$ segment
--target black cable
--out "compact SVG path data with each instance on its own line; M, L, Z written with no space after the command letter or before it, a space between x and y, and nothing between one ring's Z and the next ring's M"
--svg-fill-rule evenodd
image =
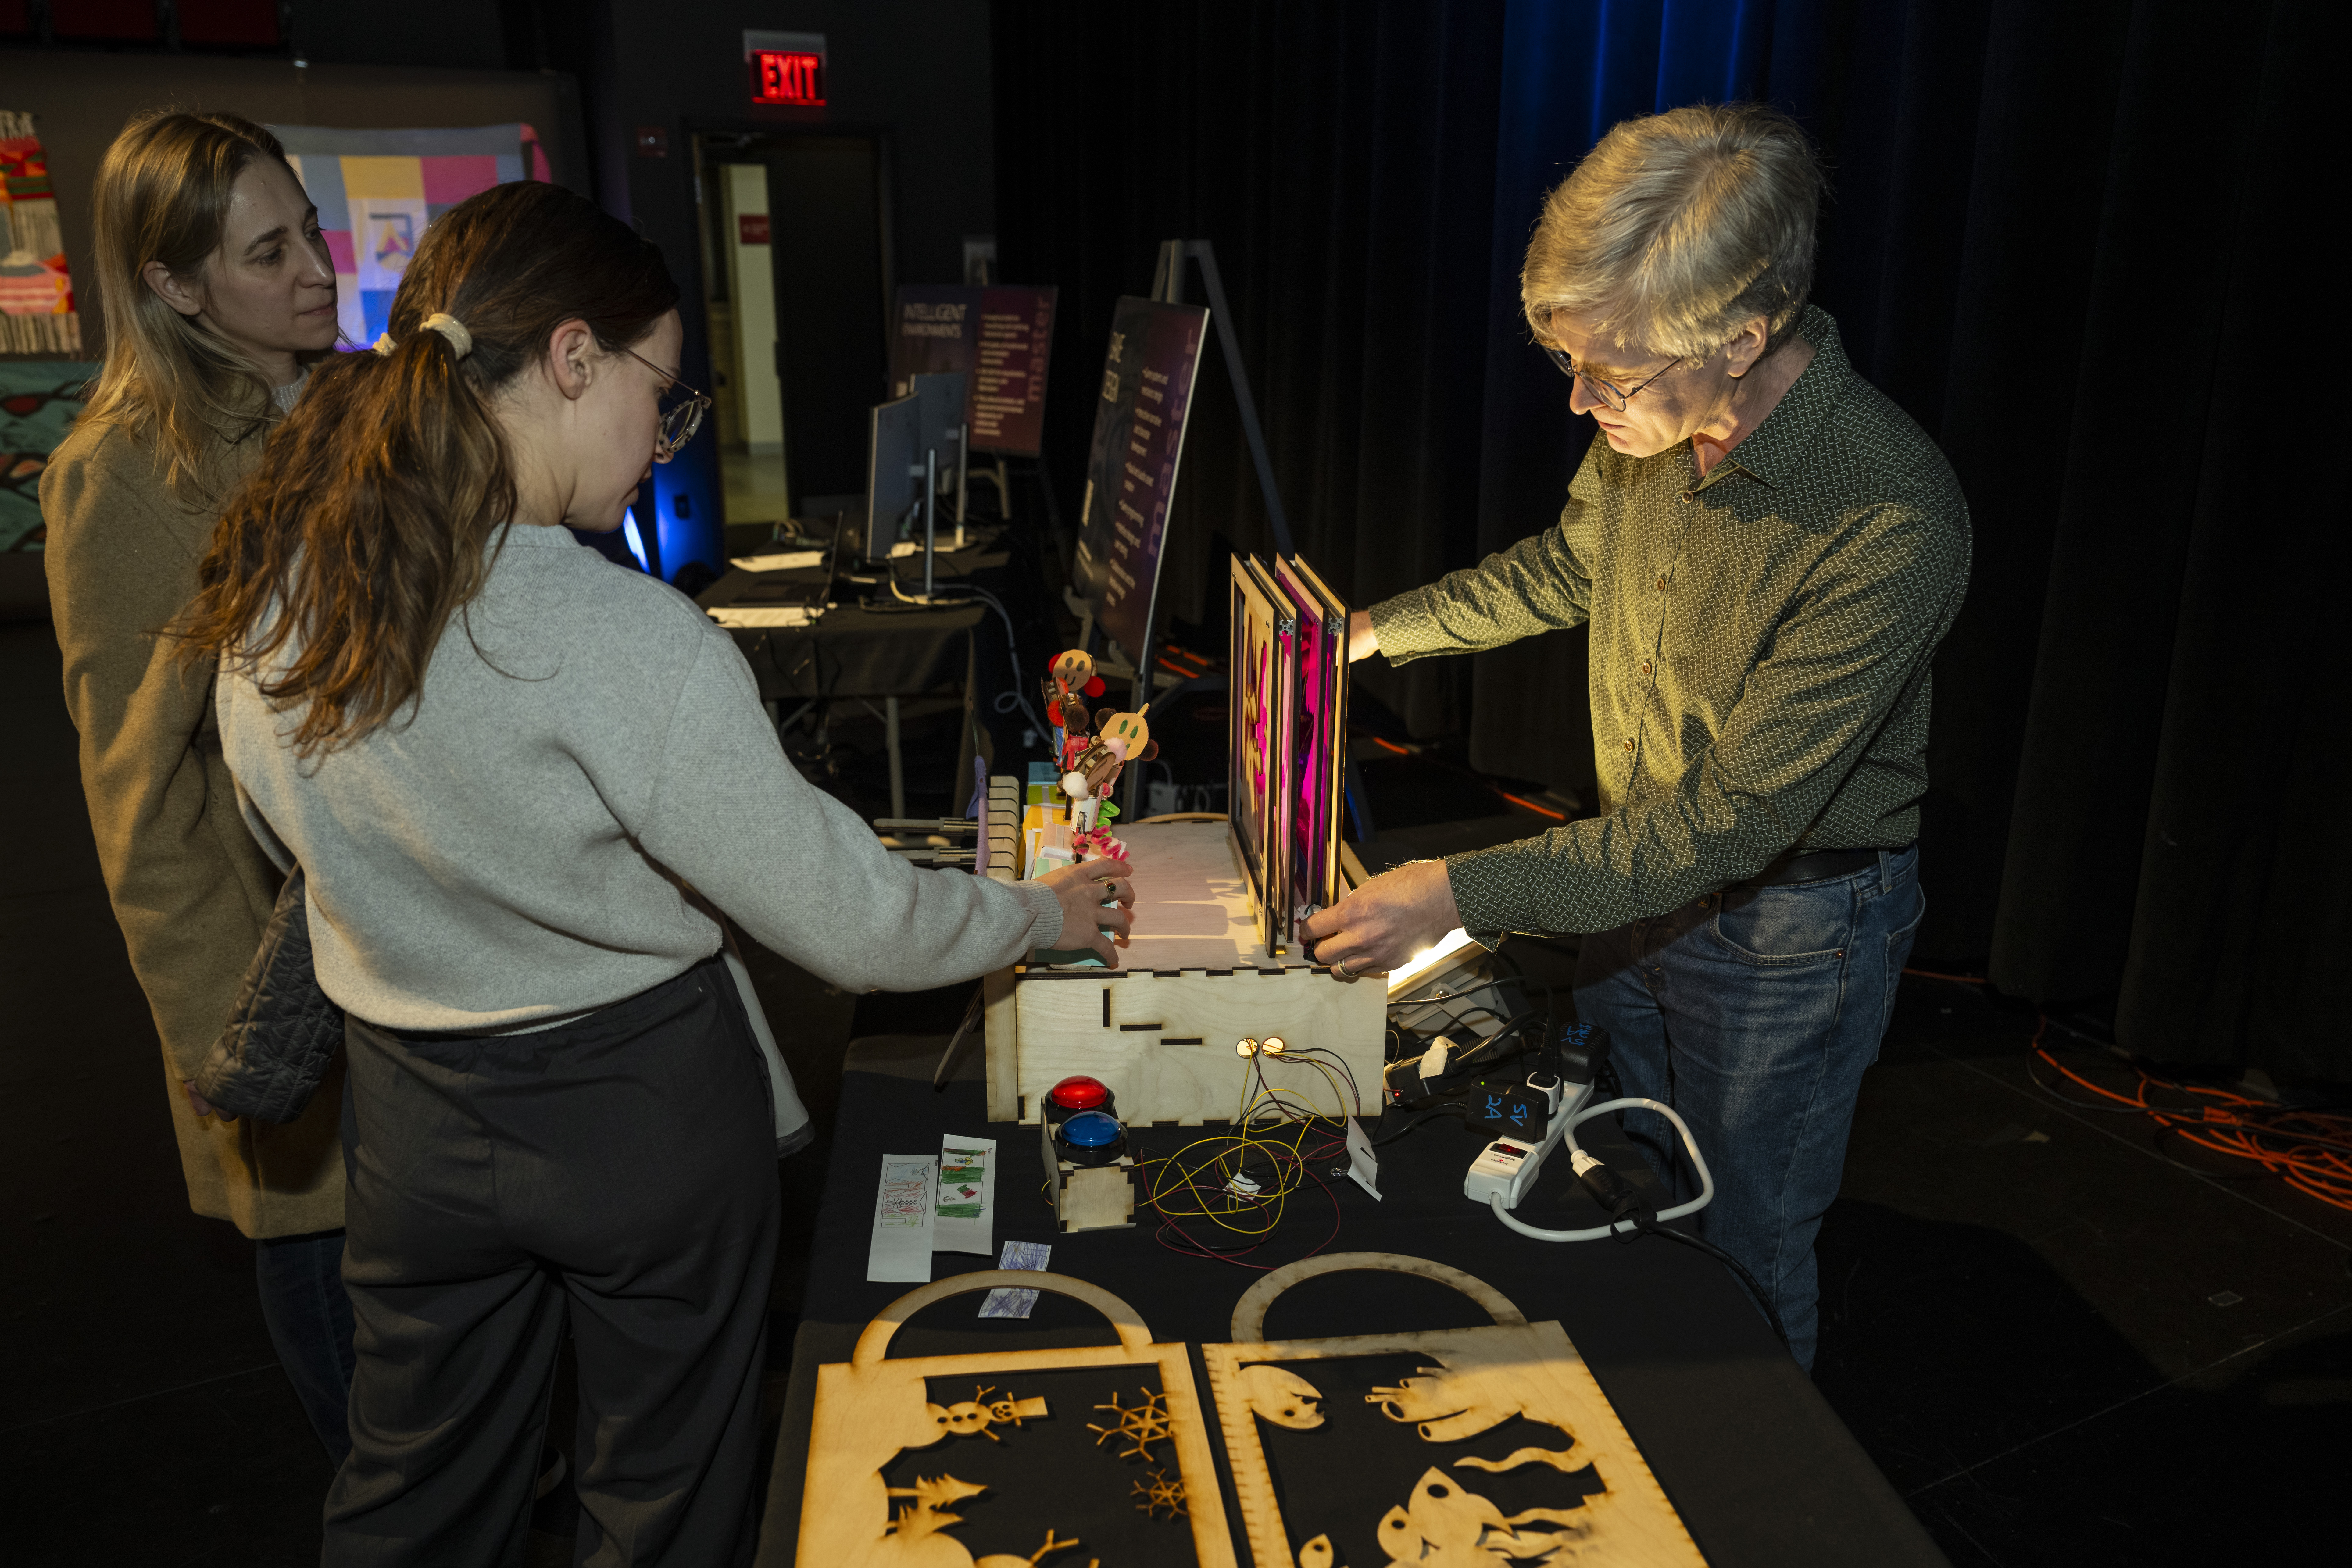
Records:
M1531 1009L1511 1016L1493 1033L1447 1062L1447 1075L1469 1066L1490 1066L1503 1059L1499 1054L1490 1057L1484 1054L1487 1048L1508 1037L1517 1037L1528 1026L1542 1022L1543 1015Z
M1467 1116L1467 1107L1458 1101L1448 1100L1426 1107L1394 1130L1372 1138L1370 1142L1374 1149L1392 1142L1431 1120L1443 1115Z
M1647 1217L1630 1216L1641 1234L1659 1236L1701 1251L1717 1259L1733 1272L1762 1312L1771 1329L1786 1348L1790 1344L1787 1331L1769 1296L1749 1270L1728 1252L1695 1236L1671 1229Z
M1729 1268L1750 1294L1785 1349L1789 1337L1773 1304L1753 1275L1731 1253L1693 1236L1666 1228L1656 1221L1654 1209L1625 1176L1598 1158L1581 1151L1571 1160L1579 1183L1593 1197L1607 1215L1612 1227L1625 1224L1640 1234L1660 1236L1708 1254ZM1633 1234L1618 1230L1612 1238L1622 1243L1630 1242Z
M2147 1114L2142 1108L2135 1105L2112 1105L2084 1101L2061 1092L2054 1085L2043 1082L2034 1069L2032 1055L2029 1052L2025 1063L2026 1075L2034 1087L2057 1103L2074 1110L2091 1112L2132 1116Z

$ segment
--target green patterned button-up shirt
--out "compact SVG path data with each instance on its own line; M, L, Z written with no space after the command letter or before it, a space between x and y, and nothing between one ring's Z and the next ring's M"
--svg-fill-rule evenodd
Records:
M1595 931L1660 912L1753 875L1786 850L1904 847L1916 837L1930 710L1930 658L1964 597L1971 550L1968 510L1951 468L1921 428L1850 366L1831 317L1809 307L1797 327L1816 356L1757 429L1700 479L1689 444L1639 460L1593 442L1558 525L1433 584L1384 601L1370 611L1381 651L1393 660L1496 646L1591 621L1590 697L1602 813L1519 842L1448 858L1448 877L1466 930L1491 942L1500 931Z

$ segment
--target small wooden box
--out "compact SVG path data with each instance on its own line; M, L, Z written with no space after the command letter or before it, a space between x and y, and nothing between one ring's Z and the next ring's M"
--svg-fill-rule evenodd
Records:
M1090 1167L1058 1159L1050 1130L1039 1120L1041 1155L1048 1190L1060 1231L1070 1232L1103 1228L1132 1228L1138 1195L1133 1158L1123 1154L1111 1163Z
M1265 1086L1332 1116L1378 1110L1387 992L1381 981L1340 981L1302 952L1270 958L1257 941L1248 894L1223 822L1137 824L1117 829L1129 849L1137 925L1118 970L1017 965L987 977L985 1029L989 1120L1034 1123L1043 1094L1064 1077L1081 1073L1101 1079L1115 1094L1120 1120L1131 1125L1232 1121L1257 1090L1260 1064L1235 1052L1238 1040L1279 1036L1291 1049L1262 1065ZM1018 879L1020 785L1009 777L991 780L986 874L1007 881ZM1321 1049L1339 1087L1296 1053Z

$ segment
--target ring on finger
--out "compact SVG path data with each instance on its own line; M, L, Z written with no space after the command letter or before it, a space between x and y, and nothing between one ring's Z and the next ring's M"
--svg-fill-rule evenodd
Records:
M1343 981L1349 981L1358 978L1348 970L1345 960L1335 960L1329 966L1334 977Z

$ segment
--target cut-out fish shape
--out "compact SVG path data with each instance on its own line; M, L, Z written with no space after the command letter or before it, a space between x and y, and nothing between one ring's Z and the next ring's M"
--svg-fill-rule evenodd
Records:
M1237 1379L1244 1397L1255 1415L1279 1426L1301 1431L1321 1426L1326 1418L1319 1407L1320 1392L1302 1378L1276 1365L1259 1364L1242 1370Z
M1377 1528L1377 1542L1393 1564L1417 1568L1505 1568L1506 1564L1538 1559L1549 1564L1564 1563L1566 1553L1587 1542L1592 1525L1591 1516L1579 1510L1536 1507L1507 1519L1490 1500L1464 1489L1458 1481L1432 1468L1418 1480L1407 1505L1391 1508ZM1522 1531L1517 1527L1536 1521L1569 1526L1559 1532ZM1328 1568L1328 1542L1327 1554L1318 1568Z

